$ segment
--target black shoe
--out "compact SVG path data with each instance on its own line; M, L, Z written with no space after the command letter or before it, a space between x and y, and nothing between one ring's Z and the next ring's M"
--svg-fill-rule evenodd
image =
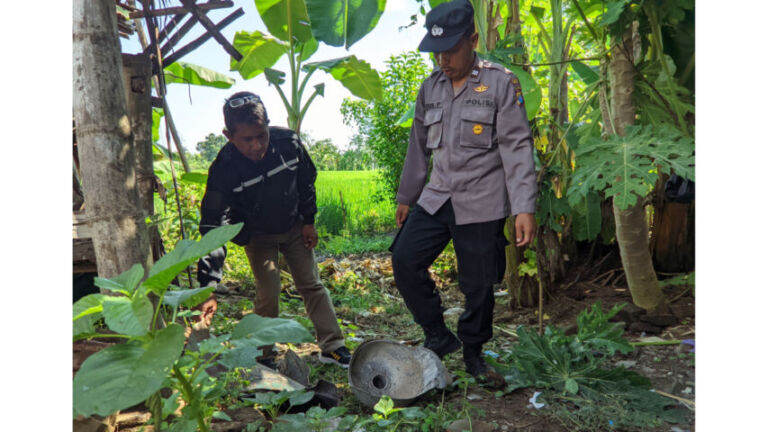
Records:
M321 363L331 364L335 364L344 368L348 368L351 359L351 355L349 350L344 346L343 346L333 351L328 353L321 352L319 355L319 359Z
M473 346L465 345L463 352L464 360L467 372L475 377L484 376L492 369L484 360L481 353L481 346Z
M423 327L425 335L425 340L423 346L433 351L441 359L445 356L458 350L462 345L458 338L443 324L435 326Z

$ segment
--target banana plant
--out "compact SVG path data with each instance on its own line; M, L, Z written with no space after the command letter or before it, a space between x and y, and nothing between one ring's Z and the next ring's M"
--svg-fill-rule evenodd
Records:
M231 70L236 71L246 80L263 74L270 85L274 86L279 94L288 114L287 124L298 133L307 110L316 97L324 95L324 83L315 85L313 93L304 102L304 95L309 78L318 70L328 73L356 96L365 99L380 98L381 88L378 73L366 62L353 55L317 62L306 62L317 51L320 42L333 46L343 46L347 49L366 35L374 28L385 8L386 0L255 0L256 7L269 33L241 31L235 34L233 45L244 57L239 61L231 59ZM288 56L289 73L271 68L282 56ZM290 79L289 89L283 88L289 75Z

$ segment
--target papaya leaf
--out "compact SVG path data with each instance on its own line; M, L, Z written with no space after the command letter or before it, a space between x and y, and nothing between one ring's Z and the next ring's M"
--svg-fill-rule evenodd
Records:
M179 242L173 251L165 255L153 265L148 277L144 282L143 286L159 295L163 293L176 275L182 271L189 265L230 240L239 232L243 224L239 223L234 225L227 225L216 228L206 233L199 242L186 239Z
M143 401L162 387L169 370L181 354L184 343L184 329L179 325L174 323L154 334L148 343L142 344L137 341L133 341L108 347L90 356L83 364L75 376L73 383L73 412L87 416L95 414L105 416Z
M233 78L213 70L194 64L183 62L174 62L164 68L165 83L177 83L197 85L224 89L229 88L236 82Z
M306 0L306 8L310 19L312 32L316 39L329 45L338 47L343 46L347 49L366 35L375 27L386 6L386 0Z
M285 42L291 43L298 42L308 42L312 37L312 31L310 25L310 21L304 0L255 0L255 4L259 14L270 33L277 38Z
M370 66L366 61L357 59L354 55L325 61L304 64L302 69L305 71L316 69L322 70L328 73L350 91L353 95L367 100L380 98L382 92L380 80L377 71Z
M286 44L258 31L250 32L237 32L234 37L232 45L244 56L239 62L233 58L230 59L230 70L238 71L243 78L247 80L252 78L262 73L267 68L275 64L282 56L288 52Z
M684 136L677 130L667 125L657 127L647 126L626 126L625 136L613 135L606 142L597 137L585 137L579 147L574 150L576 157L576 168L568 193L569 201L573 204L586 197L590 190L604 191L607 198L611 197L619 209L623 210L637 203L638 199L648 196L658 178L658 171L669 174L673 171L680 176L694 180L694 145L692 139Z

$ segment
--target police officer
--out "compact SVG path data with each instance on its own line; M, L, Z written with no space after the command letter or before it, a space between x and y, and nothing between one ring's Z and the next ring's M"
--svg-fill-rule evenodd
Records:
M507 241L503 233L505 217L515 215L515 243L517 247L531 244L535 234L535 203L537 191L532 152L533 146L520 85L516 76L500 65L479 59L475 52L478 39L474 24L474 10L467 0L458 0L438 5L426 15L427 34L420 43L418 50L433 53L439 67L424 81L418 93L408 149L397 197L396 222L401 229L391 248L395 282L415 320L424 329L426 346L441 357L462 348L466 370L475 377L494 373L481 357L482 345L491 338L494 301L492 286L501 280L505 265L503 251ZM459 287L465 297L465 310L458 322L458 340L443 322L441 301L427 270L452 238L458 262ZM432 159L432 170L426 185L430 155Z

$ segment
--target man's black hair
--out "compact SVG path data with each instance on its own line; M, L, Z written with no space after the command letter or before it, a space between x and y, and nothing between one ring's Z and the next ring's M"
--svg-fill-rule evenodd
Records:
M223 108L224 119L226 128L230 133L235 133L235 128L237 124L259 124L268 125L269 121L265 106L259 97L252 92L245 91L238 92L230 96L225 102ZM231 101L251 96L253 99L249 100L241 105L233 108L230 104Z

